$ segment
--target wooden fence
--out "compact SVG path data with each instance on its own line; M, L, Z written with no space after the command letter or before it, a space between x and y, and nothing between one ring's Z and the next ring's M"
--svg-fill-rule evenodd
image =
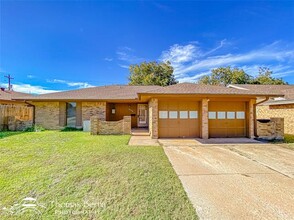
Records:
M6 130L8 129L9 121L9 116L15 116L16 119L23 121L32 121L33 119L33 107L26 106L8 105L0 105L0 130Z

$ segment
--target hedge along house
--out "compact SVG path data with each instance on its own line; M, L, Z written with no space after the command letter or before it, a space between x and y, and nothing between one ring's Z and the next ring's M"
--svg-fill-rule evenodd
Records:
M25 100L35 106L35 123L49 129L58 129L68 126L82 127L84 120L90 120L91 116L98 116L101 121L115 121L120 120L125 116L131 116L131 124L132 128L139 127L145 127L149 129L150 136L153 138L176 137L205 138L203 139L218 137L254 137L255 111L255 105L258 97L264 98L284 96L276 92L271 92L267 93L237 88L231 88L220 86L201 85L189 83L183 83L165 87L155 86L104 86L40 95Z

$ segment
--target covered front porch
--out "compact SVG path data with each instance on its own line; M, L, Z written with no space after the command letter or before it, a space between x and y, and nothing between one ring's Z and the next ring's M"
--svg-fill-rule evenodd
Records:
M125 116L130 116L131 118L131 127L132 129L137 128L148 129L149 126L148 103L112 103L110 102L106 104L106 121L118 121L122 120Z

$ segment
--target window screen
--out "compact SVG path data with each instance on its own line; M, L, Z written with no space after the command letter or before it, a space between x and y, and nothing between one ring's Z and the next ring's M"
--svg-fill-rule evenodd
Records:
M67 125L69 127L76 127L76 102L68 102L66 105L66 109Z

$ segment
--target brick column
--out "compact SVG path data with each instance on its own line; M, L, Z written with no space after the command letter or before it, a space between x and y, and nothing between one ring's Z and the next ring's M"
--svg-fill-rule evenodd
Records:
M202 139L207 139L209 138L209 134L208 119L208 105L209 99L205 98L206 99L202 99L201 105L202 103L201 110L202 110L201 115L201 126L202 130L201 131L201 135Z
M149 131L151 138L156 139L158 138L158 99L154 98L152 98L149 102Z
M131 116L124 116L123 119L123 134L130 134L131 132Z
M98 116L93 116L90 118L91 128L91 135L98 135L99 133L99 120L100 120Z
M253 139L254 138L255 138L254 132L255 130L255 118L254 116L255 112L254 114L255 109L254 106L256 102L256 100L254 99L250 99L249 104L249 108L248 110L249 112L248 117L249 115L248 122L249 120L248 134L249 138Z

